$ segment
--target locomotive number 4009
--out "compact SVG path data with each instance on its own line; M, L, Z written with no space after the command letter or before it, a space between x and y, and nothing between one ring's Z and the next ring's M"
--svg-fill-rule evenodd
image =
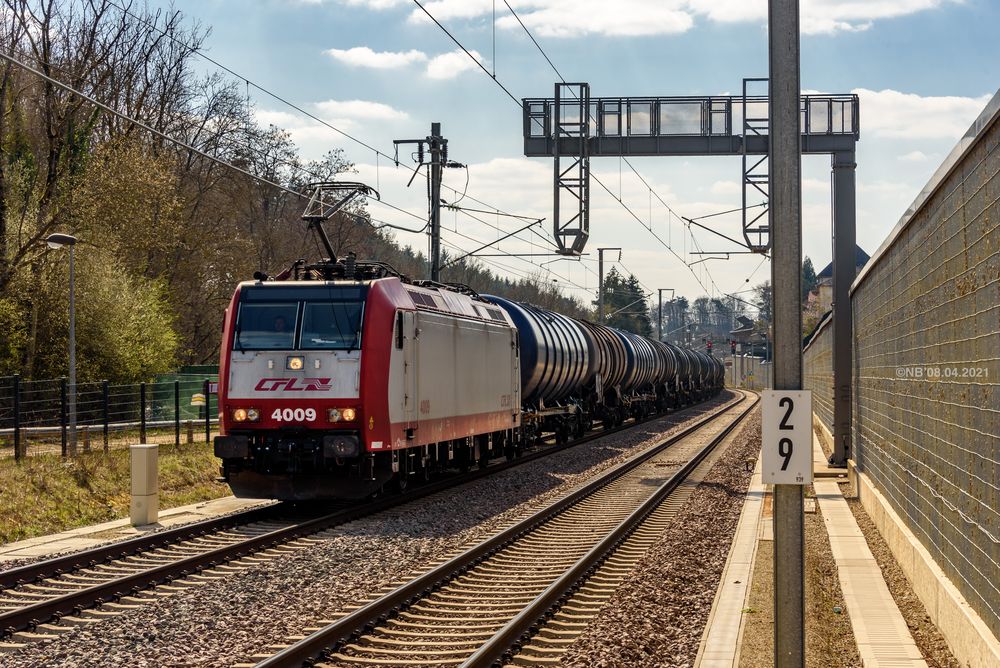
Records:
M271 419L280 422L293 422L315 421L317 417L316 409L310 408L305 409L299 408L294 409L288 408L283 409L275 409L271 415Z

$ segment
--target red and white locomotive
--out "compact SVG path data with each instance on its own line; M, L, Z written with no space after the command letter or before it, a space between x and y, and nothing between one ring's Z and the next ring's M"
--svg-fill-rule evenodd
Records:
M462 467L514 447L514 433L520 425L520 385L516 329L502 310L466 294L405 284L398 276L389 276L360 280L249 281L239 285L227 310L220 367L219 404L223 435L215 439L215 453L223 459L224 474L237 495L289 499L355 496L371 493L394 478L405 483L411 475L428 476L432 470L452 461Z

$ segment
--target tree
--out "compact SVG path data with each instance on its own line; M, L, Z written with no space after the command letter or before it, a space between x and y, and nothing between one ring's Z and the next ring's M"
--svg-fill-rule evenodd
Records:
M765 281L754 287L755 298L754 302L757 307L759 312L758 321L758 325L765 330L770 327L773 319L772 302L773 304L772 287L770 281Z
M177 363L208 363L217 360L222 319L236 285L258 270L276 274L298 258L319 259L317 247L300 218L307 183L332 180L354 169L341 151L332 151L318 161L304 162L287 131L260 124L239 83L217 74L198 75L192 61L208 33L197 24L189 25L180 13L129 5L130 17L111 0L1 0L0 44L22 62L197 150L181 147L11 63L0 63L0 333L0 374L19 371L29 377L63 375L66 367L66 256L48 252L42 240L56 230L77 234L78 353L81 380L105 377L116 382L140 381ZM376 228L361 201L324 224L336 255L383 261L415 279L426 276L426 256L396 243L389 232ZM472 257L447 267L446 280L466 283L476 290L508 297L579 317L592 318L594 313L578 300L564 297L545 273L517 279L493 273ZM631 276L621 288L642 297L637 281ZM648 332L648 317L636 319L634 326Z
M625 277L617 271L617 267L613 267L604 278L604 302L605 324L620 329L647 336L652 335L652 326L648 312L645 293L637 278L633 275Z
M195 49L178 49L169 37L200 44L200 33L181 33L179 14L163 14L136 7L140 21L126 20L111 0L5 0L0 39L18 57L51 77L70 82L74 88L114 107L131 99L133 106L144 107L158 97L160 110L158 130L168 125L167 108L179 106L170 96L177 91L162 83L185 68ZM108 121L104 112L82 98L6 61L0 65L0 229L0 297L6 293L17 272L33 261L39 242L58 226L70 225L70 199L95 145L123 128Z
M816 288L818 282L812 261L807 255L803 261L802 270L802 303L806 303L809 293Z

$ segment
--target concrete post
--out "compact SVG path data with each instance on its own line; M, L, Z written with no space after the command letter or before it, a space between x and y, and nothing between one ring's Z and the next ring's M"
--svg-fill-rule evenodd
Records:
M154 444L136 444L130 446L131 482L131 494L130 517L132 526L138 526L156 523L158 518L158 446Z
M772 387L779 390L798 390L802 388L801 295L802 232L801 228L800 33L798 0L769 0L769 193L773 314L773 344ZM774 487L774 658L776 668L801 668L805 665L804 600L804 507L802 486L779 484Z

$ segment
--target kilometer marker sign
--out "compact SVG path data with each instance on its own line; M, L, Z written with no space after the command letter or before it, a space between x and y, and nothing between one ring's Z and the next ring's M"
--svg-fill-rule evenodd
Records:
M812 424L811 390L768 390L762 392L762 479L765 484L807 485L813 483Z

